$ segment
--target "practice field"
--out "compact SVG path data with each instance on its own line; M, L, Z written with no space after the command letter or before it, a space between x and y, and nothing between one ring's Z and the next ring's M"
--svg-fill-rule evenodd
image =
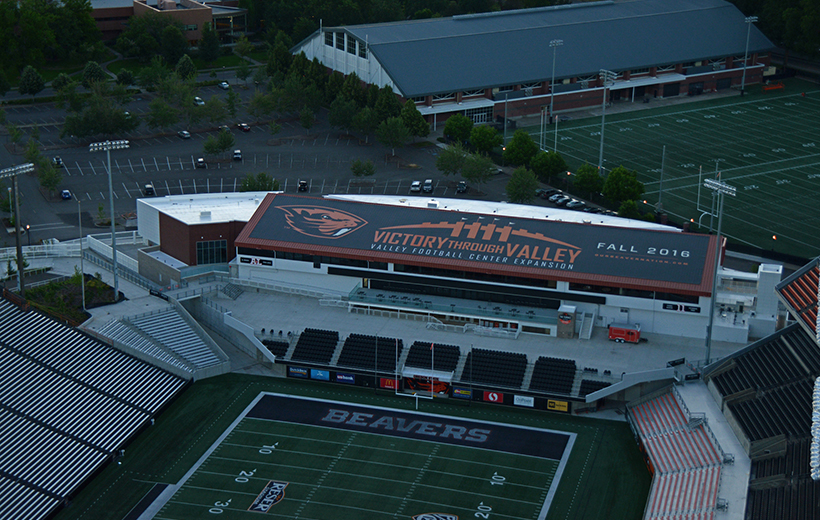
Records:
M337 519L342 518L415 518L419 520L440 520L462 518L545 519L568 461L576 435L570 433L316 399L297 398L276 394L260 395L200 461L176 493L154 518L165 520L179 520L208 517L245 518L254 513L266 513L273 518Z
M761 86L753 86L745 97L737 95L723 96L706 101L624 113L606 113L604 135L604 170L610 170L621 165L637 171L639 180L645 184L647 206L639 207L642 212L652 211L660 199L663 210L679 222L691 221L702 229L717 228L717 217L711 224L712 192L702 185L702 179L715 177L737 188L736 197L725 196L723 231L730 239L760 248L811 258L820 254L816 230L820 221L820 92L817 85L799 80L786 80L784 89L763 92ZM597 117L558 124L558 149L573 170L585 162L598 166L602 121ZM555 134L551 128L545 135L545 147L552 149ZM534 140L538 141L537 129L529 128Z

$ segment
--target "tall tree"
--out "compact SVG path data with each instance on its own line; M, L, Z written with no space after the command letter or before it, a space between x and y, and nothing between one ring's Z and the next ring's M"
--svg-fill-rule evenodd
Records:
M82 84L86 89L90 89L93 84L105 81L107 76L106 74L97 61L88 61L83 71L82 78Z
M529 164L531 169L542 182L551 183L556 176L566 175L567 165L564 159L559 153L550 151L537 151L535 155L530 159Z
M502 155L506 161L514 165L527 165L538 151L538 146L526 131L522 130L517 130L514 135L512 140L508 143Z
M208 121L212 124L219 124L227 119L228 113L224 101L217 96L212 96L207 100L206 100L204 108L207 115Z
M577 191L586 195L588 200L592 198L594 194L599 194L602 190L604 181L600 175L597 168L587 163L577 169L573 178L573 184Z
M380 123L376 130L377 139L384 145L390 148L393 156L395 156L395 148L403 146L410 137L410 132L404 125L403 120L399 117L390 117Z
M496 148L501 146L503 142L503 138L494 127L486 125L481 125L479 126L474 126L471 130L469 140L473 148L480 153L489 154Z
M444 136L458 142L463 143L467 141L473 128L473 124L472 120L461 114L457 113L449 117L446 122L443 132Z
M243 179L239 189L240 192L259 191L279 191L279 182L274 179L268 174L264 172L259 172L257 175L249 174Z
M374 107L379 121L382 122L390 118L400 116L402 107L397 97L389 85L380 89Z
M602 190L603 195L609 200L617 204L627 200L638 200L645 190L644 186L641 182L637 180L637 172L634 170L629 170L621 165L610 172L605 181Z
M347 132L352 127L354 118L357 112L357 108L354 102L345 98L340 93L330 106L328 117L328 121L332 127L343 129Z
M509 201L515 203L525 203L530 202L533 198L538 185L538 181L534 173L524 167L519 167L513 173L506 187L506 191Z
M376 171L375 166L372 160L365 160L355 159L351 164L351 171L355 177L363 177L375 175Z
M166 129L178 123L180 119L180 110L172 106L162 97L156 97L149 103L148 110L146 117L146 125L152 129Z
M203 24L202 35L198 49L199 57L206 63L213 63L219 58L220 52L220 43L218 35L210 23Z
M366 102L366 91L360 78L354 72L345 77L344 80L341 91L346 98L354 101L360 108L365 106Z
M43 90L45 83L43 77L31 66L27 64L22 73L18 85L18 92L21 94L34 96Z
M235 71L235 74L238 79L243 82L246 82L247 78L251 75L251 71L250 64L247 60L241 58L240 62Z
M352 123L353 127L355 130L364 134L366 143L369 143L369 137L375 130L378 125L377 117L375 111L369 107L363 107L354 117Z
M254 50L254 46L243 33L237 41L234 47L234 49L239 56L244 57L250 54Z
M175 71L180 78L184 81L192 80L197 76L197 69L189 55L185 54L177 61Z
M401 117L405 126L413 137L426 137L429 133L430 129L429 125L417 108L415 102L412 100L408 100L401 109Z
M469 154L464 149L458 142L441 150L440 150L436 158L436 168L445 175L458 175L462 170Z
M232 87L228 89L228 93L225 99L225 104L227 109L229 113L232 118L236 118L238 111L238 105L241 100L239 96Z
M466 180L479 186L479 190L482 185L490 180L496 171L496 166L488 156L480 154L469 154L466 158L462 167L462 177Z
M311 128L315 125L315 115L313 111L306 105L300 112L299 117L300 123L303 128L309 133Z

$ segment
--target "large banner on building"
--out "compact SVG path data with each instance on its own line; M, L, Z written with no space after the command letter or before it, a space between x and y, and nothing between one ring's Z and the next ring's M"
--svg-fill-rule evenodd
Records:
M235 243L240 247L277 249L308 245L315 255L352 254L372 259L401 262L416 259L435 259L441 266L475 264L503 268L508 271L523 267L529 271L561 271L578 275L607 275L681 284L700 285L707 281L704 271L710 244L710 236L667 231L625 228L476 214L431 209L381 205L339 200L310 198L281 194L270 194Z

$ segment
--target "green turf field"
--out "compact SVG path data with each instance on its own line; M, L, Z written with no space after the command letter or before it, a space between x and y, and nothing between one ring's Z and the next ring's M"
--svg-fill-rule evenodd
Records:
M267 513L273 518L307 518L319 520L341 518L388 518L417 516L426 513L445 513L462 519L478 513L480 518L545 518L554 493L551 486L558 483L562 469L558 460L435 442L435 438L428 440L400 438L383 432L378 434L244 417L221 441L155 518L162 520L183 520L203 517L210 513L225 518L244 518L249 511ZM448 421L446 417L425 415L421 415L435 425ZM538 431L526 430L535 439ZM483 422L489 432L494 427ZM569 456L568 448L562 455Z
M723 231L731 240L759 248L810 258L820 255L817 231L820 217L820 86L794 79L785 81L786 89L763 92L759 85L751 87L747 96L733 95L653 109L606 115L604 134L604 170L623 165L638 172L638 179L645 184L647 205L639 209L649 212L660 200L664 210L677 222L691 221L708 230L713 209L711 191L702 187L702 179L720 174L720 180L736 187L737 195L725 199ZM597 166L600 147L601 118L596 117L560 123L558 130L558 150L573 169L586 162ZM551 149L555 135L551 128L543 140ZM529 128L534 140L538 141L537 128Z
M439 423L440 416L478 423L575 434L563 469L560 460L523 456L510 452L262 419L242 416L261 392L274 392L416 414L414 401L386 393L329 384L230 374L196 382L127 448L121 464L110 464L55 518L60 519L123 519L156 484L176 484L191 476L155 518L258 518L258 513L247 511L269 482L274 491L286 481L285 499L270 508L270 518L409 518L418 514L455 511L459 518L537 519L550 499L548 519L576 520L641 519L651 481L627 424L558 413L447 400L420 400L418 412Z

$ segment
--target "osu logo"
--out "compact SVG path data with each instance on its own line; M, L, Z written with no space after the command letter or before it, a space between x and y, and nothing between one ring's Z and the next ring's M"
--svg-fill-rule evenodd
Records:
M338 209L319 206L282 206L278 208L285 212L288 224L296 231L305 235L318 238L338 238L366 225L368 222L356 215Z
M458 520L458 516L456 515L444 513L424 513L412 517L413 520Z

